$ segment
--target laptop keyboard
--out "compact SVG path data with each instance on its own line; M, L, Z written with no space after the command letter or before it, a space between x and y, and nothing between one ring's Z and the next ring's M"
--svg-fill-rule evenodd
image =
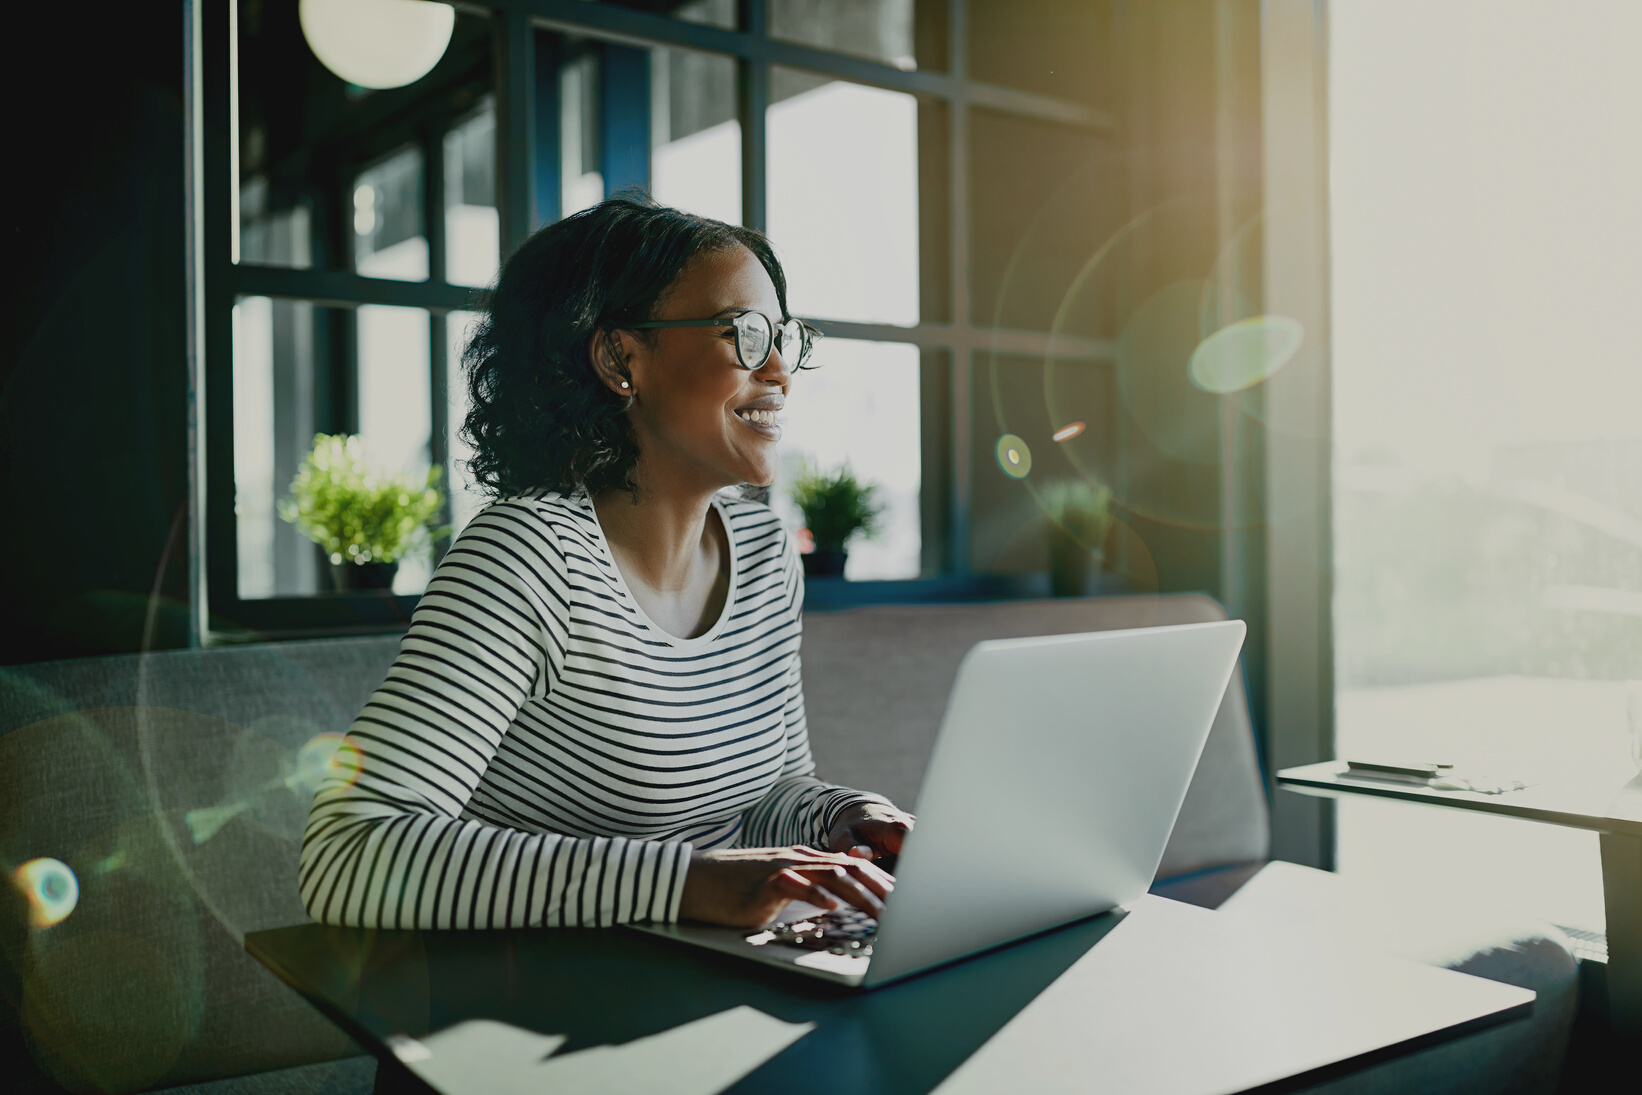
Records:
M759 946L774 942L811 950L822 950L835 954L867 957L872 954L872 941L878 928L878 920L850 906L813 916L796 922L775 924L744 936L748 943Z

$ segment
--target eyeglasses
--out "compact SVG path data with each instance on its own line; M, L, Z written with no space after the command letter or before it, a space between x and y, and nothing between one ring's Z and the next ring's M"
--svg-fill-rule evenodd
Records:
M773 350L779 350L784 363L792 370L814 368L807 363L820 332L798 319L790 318L777 325L761 312L746 311L727 319L655 321L629 325L634 329L648 329L678 327L720 328L732 326L735 330L735 347L739 364L750 371L761 369L768 361Z

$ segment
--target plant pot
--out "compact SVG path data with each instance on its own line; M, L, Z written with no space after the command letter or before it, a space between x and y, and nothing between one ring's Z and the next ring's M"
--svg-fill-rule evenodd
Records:
M801 557L806 578L843 578L848 552L841 548L827 548L817 547L814 551Z
M399 563L369 563L365 564L343 563L331 563L330 568L332 587L337 592L374 591L390 591L398 569Z
M1099 572L1103 556L1100 552L1090 549L1056 526L1051 526L1048 539L1050 591L1052 596L1061 597L1085 596L1090 592L1091 580Z

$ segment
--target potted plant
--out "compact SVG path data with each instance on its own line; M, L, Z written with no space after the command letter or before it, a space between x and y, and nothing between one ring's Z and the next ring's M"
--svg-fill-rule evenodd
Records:
M422 483L412 476L388 474L370 466L362 437L318 434L279 508L280 516L322 547L330 560L333 588L339 592L366 589L390 590L401 557L431 545L432 540L447 533L449 528L429 529L444 500L436 486L440 469L431 467Z
M842 577L847 558L847 543L855 535L873 536L877 531L882 507L876 501L877 486L857 481L847 462L830 474L823 473L812 463L807 463L789 491L799 509L815 548L802 557L806 577Z
M1087 592L1091 572L1098 569L1104 557L1104 544L1112 522L1111 490L1103 484L1081 480L1061 480L1052 482L1042 489L1040 498L1050 522L1048 538L1051 594L1055 596L1081 596Z

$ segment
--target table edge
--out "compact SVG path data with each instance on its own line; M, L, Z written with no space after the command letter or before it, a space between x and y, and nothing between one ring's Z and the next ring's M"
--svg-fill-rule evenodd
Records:
M1491 800L1479 796L1459 797L1467 792L1440 792L1414 787L1402 787L1393 783L1343 782L1337 774L1309 773L1330 763L1300 766L1277 771L1274 783L1281 788L1318 797L1339 797L1351 795L1384 798L1411 803L1488 813L1591 831L1642 837L1642 821L1573 813L1547 808L1515 804L1507 800Z

